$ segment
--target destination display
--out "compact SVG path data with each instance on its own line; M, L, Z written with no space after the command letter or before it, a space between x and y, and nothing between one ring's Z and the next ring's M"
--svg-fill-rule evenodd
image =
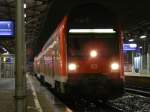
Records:
M135 51L137 48L137 44L133 43L129 43L131 44L123 44L123 50L126 51Z
M14 22L12 21L0 21L0 36L1 38L6 36L9 37L13 37L14 35Z

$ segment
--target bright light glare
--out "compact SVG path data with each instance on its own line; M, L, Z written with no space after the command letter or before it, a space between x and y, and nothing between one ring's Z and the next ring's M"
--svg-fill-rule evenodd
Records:
M112 29L71 29L70 28L69 33L115 33L117 32Z
M135 40L133 39L129 39L129 42L133 42Z
M26 18L26 14L24 14L25 19Z
M8 51L2 54L8 55L10 53Z
M24 8L26 8L26 3L24 3Z
M6 57L5 58L4 56L3 61L6 62Z
M112 63L111 65L111 69L114 70L118 70L119 68L119 64L117 63Z
M96 50L92 50L90 53L90 56L93 58L97 56L97 51Z
M8 51L4 48L1 48L6 52Z
M139 37L142 39L148 37L145 35L143 35Z
M137 46L137 44L130 44L128 45L132 48L136 48Z
M75 68L77 67L75 63L71 63L68 65L68 69L72 71L77 69Z

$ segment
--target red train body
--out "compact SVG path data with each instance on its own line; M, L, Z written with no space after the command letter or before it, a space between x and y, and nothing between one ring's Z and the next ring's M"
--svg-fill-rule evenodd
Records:
M40 75L44 81L48 83L59 92L68 95L68 94L72 95L83 96L89 98L96 98L109 99L118 97L123 94L124 88L123 54L122 49L122 44L123 38L122 33L123 33L121 29L117 27L116 30L106 28L98 28L100 29L89 28L88 26L84 26L84 29L78 25L78 29L76 28L77 26L73 24L79 22L73 21L70 16L65 16L60 23L45 45L40 53L34 60L34 69L36 74Z

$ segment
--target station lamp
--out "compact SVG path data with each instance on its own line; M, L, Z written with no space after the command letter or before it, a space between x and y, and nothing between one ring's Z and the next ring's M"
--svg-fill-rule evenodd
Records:
M141 37L139 38L143 39L147 37L146 35L139 36Z
M3 57L3 62L6 62L6 57Z
M4 48L2 48L4 52L7 52L7 49L3 47Z
M26 3L24 3L24 10L26 7Z
M129 42L133 42L135 40L133 39L129 39Z
M25 19L26 17L26 12L24 15Z

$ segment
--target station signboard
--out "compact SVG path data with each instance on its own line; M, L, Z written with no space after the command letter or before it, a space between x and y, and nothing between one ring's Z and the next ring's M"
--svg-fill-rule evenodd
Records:
M3 37L13 37L14 35L14 22L12 21L0 21L0 35L1 39Z
M131 43L127 44L123 44L123 50L126 51L135 51L137 48L137 44L135 43Z

